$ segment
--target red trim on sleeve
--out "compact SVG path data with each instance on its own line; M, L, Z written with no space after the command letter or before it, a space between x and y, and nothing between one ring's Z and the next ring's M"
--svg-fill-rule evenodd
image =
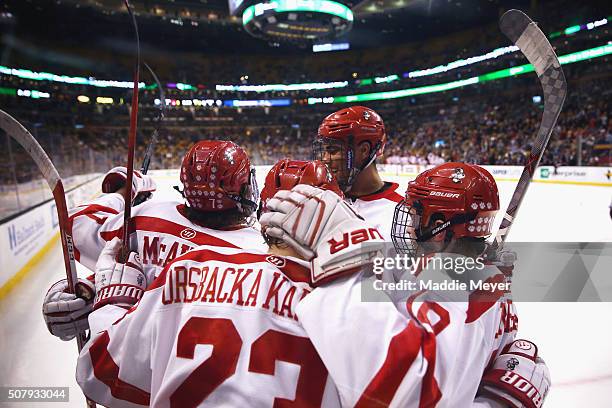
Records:
M79 216L83 216L84 215L91 218L99 224L102 224L104 221L100 222L101 218L95 216L93 213L98 212L106 212L112 214L118 214L118 211L116 209L98 204L89 204L82 209L73 214L68 217L68 231L74 238L73 227L74 219ZM75 260L80 262L80 252L75 243L74 250Z
M404 197L396 192L397 188L400 187L398 183L389 182L385 182L386 186L382 191L372 194L359 197L356 198L363 201L372 201L382 199L387 199L394 202L398 203L404 199Z
M147 392L124 381L119 378L119 368L108 351L108 347L110 340L108 333L104 332L92 345L89 350L89 353L95 377L109 387L112 395L118 399L145 406L148 406L150 401L150 393Z
M466 318L465 323L468 324L474 322L498 302L505 292L498 289L494 292L487 290L476 290L469 295L468 308L466 312ZM485 283L503 283L505 280L505 276L501 273L486 279Z

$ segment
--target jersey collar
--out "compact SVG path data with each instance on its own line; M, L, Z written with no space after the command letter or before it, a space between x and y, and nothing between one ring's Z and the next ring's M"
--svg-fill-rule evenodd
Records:
M385 181L383 187L378 191L368 195L357 197L346 197L353 201L357 200L368 201L372 201L385 198L395 202L401 201L404 198L396 192L397 188L399 187L399 183L387 182Z

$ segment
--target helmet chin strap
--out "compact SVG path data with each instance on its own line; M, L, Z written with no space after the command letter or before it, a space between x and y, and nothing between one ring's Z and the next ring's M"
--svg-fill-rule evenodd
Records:
M347 182L347 188L346 192L350 191L355 180L360 173L366 168L374 162L377 153L381 146L381 142L378 142L371 150L367 159L357 168L352 165L352 161L354 161L355 151L355 147L354 142L352 137L350 137L349 142L350 147L349 150L353 157L347 158L347 165L350 159L351 165L347 167L349 167L349 176Z
M184 189L182 191L179 186L175 185L172 187L184 198L185 198Z
M478 213L474 212L473 213L459 214L455 215L450 219L439 225L430 227L425 229L424 233L417 233L417 242L422 242L427 241L436 235L446 230L452 226L465 223L475 219Z

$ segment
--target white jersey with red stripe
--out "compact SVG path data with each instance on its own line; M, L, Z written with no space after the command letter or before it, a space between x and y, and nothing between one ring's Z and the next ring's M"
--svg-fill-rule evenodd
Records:
M89 320L92 337L80 354L77 369L77 381L87 396L100 404L116 407L154 406L159 407L226 406L270 407L285 404L299 407L380 406L417 407L488 407L488 401L473 401L478 384L489 359L503 346L508 331L502 321L507 303L492 303L484 307L471 308L464 304L423 303L414 298L400 305L391 302L371 303L362 302L357 275L314 290L308 285L310 273L307 264L297 259L220 247L200 247L178 258L166 267L145 293L138 305L127 312L116 306L106 306L91 313Z
M469 302L443 301L433 296L424 301L425 291L413 292L405 301L363 301L362 285L374 285L375 277L363 280L358 274L315 289L298 305L297 313L301 323L325 364L334 383L339 392L342 406L359 407L383 406L404 407L477 407L490 406L491 402L483 397L475 398L483 373L504 346L513 340L516 334L517 321L512 302L498 292L498 299L483 301L476 292L469 294ZM495 268L495 279L500 278L500 272Z
M399 185L396 183L385 182L385 185L381 191L368 195L357 198L347 198L347 202L370 224L377 228L387 242L391 242L391 228L395 207L404 198L397 191Z
M263 250L267 248L259 231L249 226L240 226L221 230L204 227L187 218L184 204L177 201L166 201L150 200L132 208L132 230L130 237L133 248L137 248L143 262L144 271L149 282L173 259L200 245L208 245L235 248L245 248ZM122 236L124 201L121 195L112 193L104 195L90 203L71 210L69 220L74 242L76 260L93 271L99 255L107 241Z
M171 262L148 288L140 302L127 312L115 306L106 306L91 313L89 320L93 335L80 354L77 369L77 381L87 396L104 406L125 407L149 405L157 407L225 406L230 407L268 407L293 401L297 407L339 406L337 393L328 378L326 368L295 316L295 307L310 290L308 264L297 259L280 257L264 253L217 247L200 247Z

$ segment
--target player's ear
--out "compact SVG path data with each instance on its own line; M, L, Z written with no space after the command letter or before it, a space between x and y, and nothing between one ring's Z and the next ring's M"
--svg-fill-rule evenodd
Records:
M439 233L433 236L430 241L435 242L441 242L445 240L446 234L448 230L441 233ZM437 218L431 223L431 227L436 227L444 223L444 220L442 219Z
M366 158L369 157L370 151L372 147L369 141L364 141L359 144L358 148L359 154L359 159L361 160Z

